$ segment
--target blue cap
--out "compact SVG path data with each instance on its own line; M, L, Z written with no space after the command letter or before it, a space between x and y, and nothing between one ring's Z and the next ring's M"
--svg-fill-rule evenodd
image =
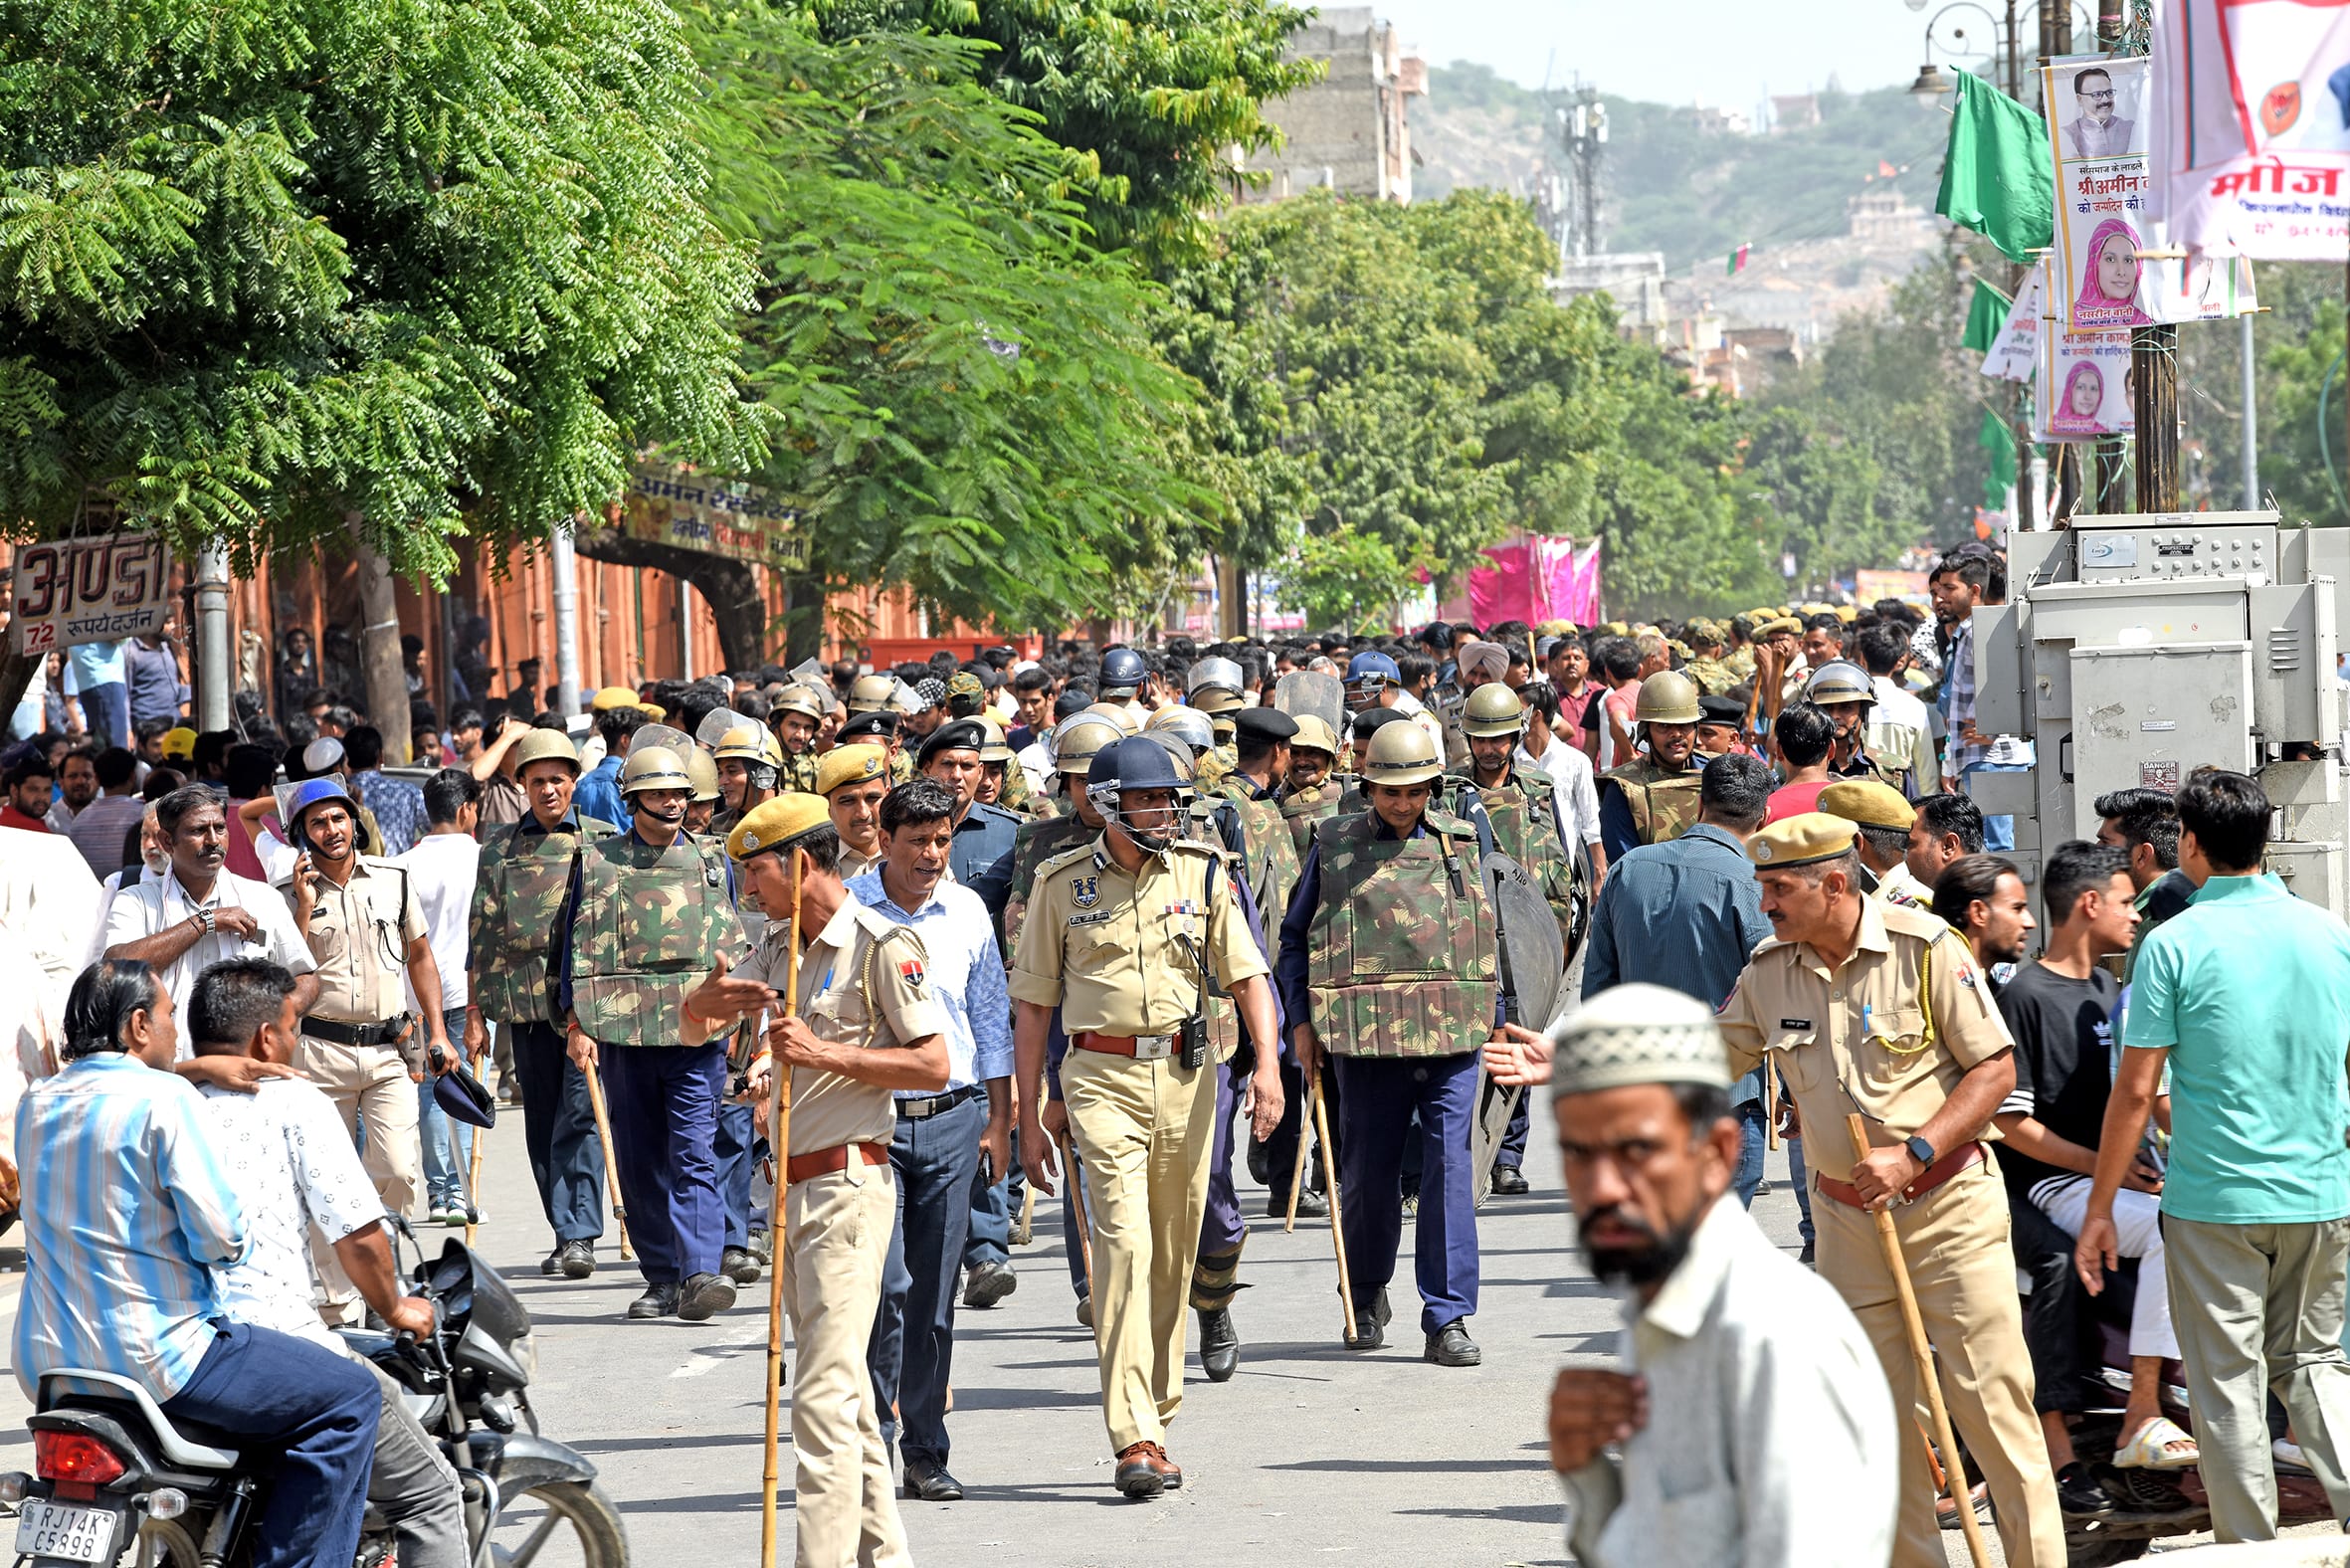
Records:
M1400 668L1392 657L1376 651L1367 651L1357 654L1350 660L1345 679L1349 684L1374 678L1389 682L1400 683Z
M288 827L296 828L305 812L315 805L330 800L338 800L349 806L351 799L349 792L339 778L327 777L304 780L294 786L289 810Z
M1183 783L1166 748L1147 735L1128 736L1097 751L1089 764L1087 776L1088 789L1110 785L1120 790L1182 789Z

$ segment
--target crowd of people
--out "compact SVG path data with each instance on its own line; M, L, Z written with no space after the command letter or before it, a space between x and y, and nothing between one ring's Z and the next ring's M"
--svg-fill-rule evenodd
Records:
M1627 1290L1632 1367L1561 1374L1550 1423L1579 1561L1933 1564L1974 1473L2018 1568L2062 1563L2068 1526L2184 1503L2163 1475L2198 1466L2224 1539L2274 1531L2274 1467L2304 1470L2350 1515L2333 1434L2350 1230L2350 933L2259 876L2269 808L2252 778L2222 772L2102 799L2098 840L2054 848L2031 885L1964 785L1979 769L2030 764L1974 723L1971 612L2005 596L1997 553L1970 547L1935 564L1928 614L1905 604L1780 607L1665 625L1430 626L1410 636L985 651L875 671L855 661L598 690L573 721L537 706L537 672L425 735L422 783L384 773L382 736L322 693L311 733L159 731L154 754L37 732L0 757L0 1017L16 1047L0 1065L15 1130L0 1177L28 1243L19 1376L84 1364L138 1379L163 1409L285 1447L258 1562L330 1562L371 1495L401 1528L403 1564L459 1561L453 1479L328 1329L411 1318L377 1221L476 1222L471 1095L517 1102L554 1279L612 1269L622 1226L644 1285L626 1318L709 1320L772 1269L790 1320L799 1562L903 1561L894 1497L959 1499L948 1422L956 1317L1006 1300L1038 1197L1060 1198L1074 1315L1094 1334L1112 1486L1135 1499L1183 1485L1168 1445L1195 1331L1201 1373L1229 1380L1247 1350L1234 1312L1247 1237L1235 1161L1265 1185L1267 1214L1333 1214L1346 1349L1385 1348L1407 1224L1425 1363L1477 1366L1478 1204L1528 1191L1529 1087L1548 1081L1579 1236L1595 1274ZM1800 1254L1779 1253L1744 1214L1780 1141L1802 1212ZM1964 1456L1903 1431L1928 1397L1902 1303L1922 1320ZM2093 1296L2129 1292L2122 1414L2110 1424ZM1520 865L1553 931L1506 933L1492 854ZM100 1196L64 1176L101 1158L169 1174ZM2193 1431L2164 1400L2165 1365L2184 1362ZM164 1256L162 1271L125 1269L109 1246ZM1577 957L1582 1006L1550 1003ZM2292 1425L2270 1445L2267 1388Z

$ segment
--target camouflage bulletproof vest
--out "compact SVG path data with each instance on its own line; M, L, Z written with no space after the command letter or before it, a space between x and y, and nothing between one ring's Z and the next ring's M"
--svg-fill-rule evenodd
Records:
M1697 686L1701 693L1715 695L1727 693L1741 679L1718 659L1705 658L1687 661L1682 672Z
M472 997L487 1019L501 1023L551 1023L557 1019L549 973L558 924L582 842L608 838L619 830L599 819L579 817L582 835L562 829L550 833L522 832L522 824L491 835L480 847L476 895L470 913L469 939L472 956Z
M1284 791L1278 805L1279 812L1290 833L1293 853L1302 862L1316 822L1335 813L1345 785L1343 776L1333 773L1318 784L1306 789Z
M1195 766L1195 787L1204 793L1212 792L1221 793L1220 787L1232 774L1237 764L1237 754L1233 746L1218 746L1198 756Z
M1007 958L1016 950L1018 939L1034 889L1038 869L1048 860L1091 840L1097 830L1087 828L1072 809L1068 815L1021 826L1016 834L1005 907L1003 913L1002 950Z
M801 754L786 753L782 765L778 770L778 792L817 793L819 756L812 750Z
M1313 1024L1326 1050L1338 1055L1392 1058L1450 1056L1474 1050L1490 1032L1498 992L1494 920L1476 872L1477 840L1470 825L1434 810L1425 817L1426 832L1410 840L1380 839L1375 816L1340 817L1316 827L1321 893L1309 927L1308 978Z
M1694 824L1699 810L1700 770L1696 767L1677 773L1661 769L1645 751L1633 760L1600 776L1620 788L1629 806L1640 842L1645 845L1675 840Z
M1536 879L1557 919L1562 942L1572 948L1574 859L1562 843L1555 814L1551 778L1539 770L1513 766L1510 782L1494 789L1477 788L1469 777L1448 777L1444 783L1456 816L1465 816L1463 794L1472 790L1485 809L1497 850L1515 861Z
M1277 929L1302 869L1292 839L1276 803L1254 798L1252 786L1242 779L1232 779L1218 793L1238 811L1246 840L1246 879L1268 928L1268 939L1277 939Z
M668 849L656 849L630 834L595 841L581 857L581 899L573 922L572 977L573 1012L583 1031L602 1046L675 1046L683 1042L685 999L721 957L742 950L744 930L730 902L723 852L714 844L684 835Z
M1004 810L1024 815L1033 815L1037 804L1035 795L1028 785L1025 769L1016 760L1004 764L1004 783L995 804Z

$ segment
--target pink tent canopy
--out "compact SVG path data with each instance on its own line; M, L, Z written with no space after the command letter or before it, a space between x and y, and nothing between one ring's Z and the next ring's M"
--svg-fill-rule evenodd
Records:
M1482 627L1517 618L1533 625L1546 620L1566 620L1587 627L1601 618L1601 543L1597 538L1579 547L1570 538L1535 534L1522 541L1488 547L1482 552L1493 564L1469 572L1469 618Z

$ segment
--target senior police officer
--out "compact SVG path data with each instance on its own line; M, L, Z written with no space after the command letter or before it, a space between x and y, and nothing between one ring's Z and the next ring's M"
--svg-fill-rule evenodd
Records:
M1838 780L1821 791L1816 809L1857 824L1856 850L1862 866L1876 881L1872 895L1887 902L1920 909L1930 906L1932 891L1911 873L1905 861L1909 838L1916 819L1916 809L1894 789L1873 779Z
M424 1189L417 1092L428 1064L440 1070L456 1060L445 1030L440 979L423 907L404 869L388 860L358 854L357 806L336 777L299 783L289 808L288 827L298 852L284 890L316 969L317 993L302 1027L294 1065L331 1098L347 1129L366 1132L363 1162L389 1212L414 1218ZM313 1236L312 1254L322 1285L322 1313L331 1324L354 1324L360 1309L358 1294L323 1236ZM423 1018L407 1013L403 978L414 991Z
M1859 666L1839 659L1825 664L1811 675L1804 687L1804 699L1822 708L1834 723L1836 739L1828 764L1832 778L1873 779L1909 798L1916 795L1921 787L1903 762L1873 755L1868 745L1868 722L1876 698L1870 679Z
M571 741L559 730L533 729L511 751L528 810L511 828L483 836L469 925L472 1001L467 1026L469 1055L479 1057L483 1043L474 1034L486 1019L507 1033L521 1090L525 1148L555 1244L540 1273L584 1279L594 1271L594 1244L602 1233L605 1169L585 1076L566 1056L552 968L575 864L585 844L620 831L615 825L579 813L572 798L580 767Z
M715 845L683 833L689 782L681 758L666 748L648 745L626 760L619 784L634 824L628 833L594 840L580 856L563 969L569 1058L584 1072L598 1072L606 1093L617 1173L647 1290L626 1309L631 1320L669 1316L698 1322L733 1304L736 1282L720 1271L727 1226L713 1147L726 1082L726 1024L765 1000L764 986L727 979L727 960L745 945L723 858Z
M1404 1143L1416 1113L1422 1132L1421 1192L1416 1225L1416 1275L1423 1298L1424 1358L1444 1366L1476 1366L1482 1356L1463 1326L1477 1306L1478 1271L1471 1151L1479 1052L1502 1021L1494 920L1477 869L1478 843L1471 825L1430 806L1442 769L1437 746L1418 726L1391 722L1374 735L1363 765L1368 810L1318 824L1280 932L1280 984L1292 1042L1309 1083L1327 1055L1337 1070L1341 1218L1354 1295L1355 1349L1382 1346L1401 1235Z
M769 923L732 978L776 990L789 983L791 946L802 949L795 1010L771 1004L766 1036L772 1056L753 1070L749 1091L762 1099L775 1061L792 1074L783 1212L778 1218L776 1266L795 1345L791 1424L796 1466L794 1506L798 1568L881 1568L909 1562L866 1355L878 1313L897 1201L889 1147L896 1130L894 1091L938 1092L950 1074L945 1017L927 979L927 950L914 926L896 924L850 895L839 873L839 840L819 797L790 792L758 807L732 831L727 845ZM793 919L791 860L801 852L800 910Z
M879 806L892 786L889 752L878 745L857 743L839 746L824 755L819 764L817 793L825 800L830 821L840 841L840 864L844 880L861 875L880 859Z
M1643 681L1636 706L1638 754L1600 777L1602 847L1611 864L1636 845L1667 842L1685 831L1696 819L1702 758L1695 751L1695 729L1702 716L1697 687L1686 676L1665 670Z
M1180 1408L1186 1309L1205 1207L1221 1065L1213 1061L1203 1014L1209 988L1221 984L1239 1010L1256 1053L1248 1105L1254 1135L1263 1138L1281 1114L1274 1010L1261 952L1244 919L1237 885L1221 852L1182 840L1174 759L1152 738L1127 737L1095 754L1087 790L1108 824L1094 843L1045 863L1012 965L1022 1156L1031 1182L1051 1194L1059 1172L1052 1139L1066 1114L1091 1198L1096 1338L1105 1416L1121 1494L1146 1498L1183 1481L1164 1446L1165 1429ZM1046 1102L1043 1082L1053 1011L1059 1007L1072 1044L1061 1073L1067 1107Z
M1719 1017L1735 1074L1769 1061L1784 1077L1806 1130L1821 1275L1836 1286L1871 1338L1898 1411L1915 1409L1921 1395L1896 1291L1868 1211L1890 1206L1919 1311L1941 1368L1956 1433L1987 1480L2008 1562L2018 1568L2059 1568L2066 1560L2064 1525L2034 1404L2034 1378L2022 1331L2008 1210L1988 1141L1998 1137L1991 1118L2016 1082L2013 1049L1984 975L1963 938L1929 913L1886 904L1859 893L1854 823L1815 811L1761 828L1747 843L1775 938L1758 947ZM1924 1446L1904 1441L1896 1568L1939 1568L1945 1561ZM1858 1107L1873 1147L1858 1164L1835 1132Z
M1537 880L1557 922L1563 950L1571 959L1578 938L1577 913L1580 894L1580 857L1567 848L1574 841L1557 814L1556 793L1549 774L1515 764L1514 757L1526 728L1525 704L1505 684L1494 682L1476 686L1465 700L1460 721L1469 753L1469 767L1447 777L1446 786L1452 815L1471 822L1481 809L1489 825L1494 848L1514 860ZM1521 1170L1530 1129L1529 1096L1520 1095L1496 1154L1491 1177L1491 1192L1503 1196L1524 1195L1529 1189Z

